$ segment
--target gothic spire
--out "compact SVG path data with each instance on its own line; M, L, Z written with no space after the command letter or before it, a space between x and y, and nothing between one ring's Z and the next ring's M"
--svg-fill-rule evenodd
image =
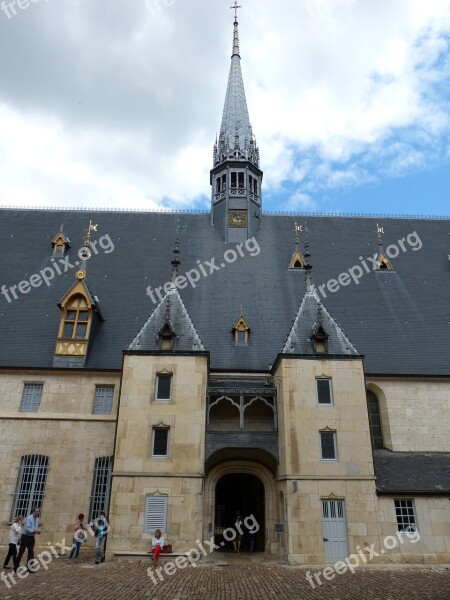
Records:
M228 159L235 159L248 160L259 167L259 154L251 127L242 75L237 11L240 7L235 0L235 5L231 7L235 10L235 15L233 37L233 45L230 70L221 126L219 139L214 148L214 166Z

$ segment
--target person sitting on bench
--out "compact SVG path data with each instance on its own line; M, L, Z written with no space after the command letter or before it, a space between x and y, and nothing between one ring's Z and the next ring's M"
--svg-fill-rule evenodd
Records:
M157 529L152 539L152 549L149 553L151 554L151 559L158 563L159 556L163 549L164 543L164 539L162 536L161 530Z

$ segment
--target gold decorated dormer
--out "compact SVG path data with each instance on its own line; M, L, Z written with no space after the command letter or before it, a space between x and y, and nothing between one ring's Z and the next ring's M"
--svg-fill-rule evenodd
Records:
M303 230L303 226L295 223L294 229L295 235L295 248L288 269L304 269L306 264L301 252L299 248L300 240L300 234Z
M235 338L235 345L239 346L243 346L248 345L248 341L250 330L249 326L242 314L238 321L232 330L234 334Z
M393 270L393 266L388 259L385 252L383 248L382 234L384 234L384 228L377 224L377 228L378 240L379 251L377 257L377 270L389 270L389 271Z
M68 238L64 234L62 231L62 225L61 227L61 231L56 235L52 241L53 250L53 254L57 256L63 256L70 247L70 242Z
M99 311L98 304L91 294L84 280L80 279L74 285L58 304L61 310L61 318L55 352L55 356L64 357L86 357L91 333L93 320L96 313L101 316Z

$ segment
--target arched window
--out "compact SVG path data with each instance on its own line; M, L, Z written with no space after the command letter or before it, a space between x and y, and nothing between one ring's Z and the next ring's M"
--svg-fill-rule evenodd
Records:
M380 449L384 448L383 436L382 429L380 412L378 399L375 394L371 391L367 391L367 400L369 420L371 439L373 449Z

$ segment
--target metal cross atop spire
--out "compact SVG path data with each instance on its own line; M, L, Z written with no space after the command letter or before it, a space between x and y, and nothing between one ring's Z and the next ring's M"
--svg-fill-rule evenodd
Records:
M235 0L235 1L234 5L230 7L230 8L235 10L235 18L236 22L237 20L238 12L237 14L238 9L242 8L242 5L238 5L237 0Z

